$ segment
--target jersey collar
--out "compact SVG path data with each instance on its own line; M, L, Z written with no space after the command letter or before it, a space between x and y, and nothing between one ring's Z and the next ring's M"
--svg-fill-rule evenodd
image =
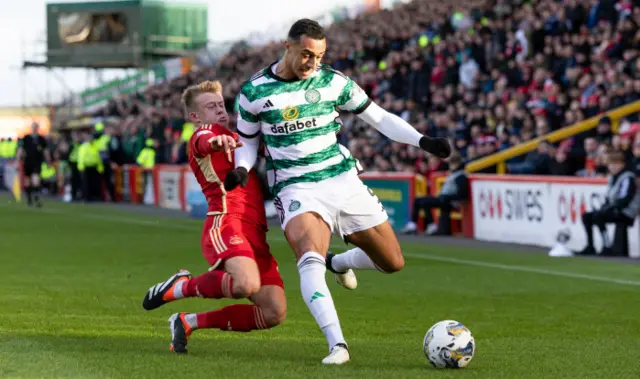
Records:
M295 77L291 79L286 79L281 77L276 74L277 68L281 61L276 61L271 64L265 69L265 74L269 77L278 81L289 83L299 81L301 80L296 77ZM318 67L311 77L307 79L310 79L317 74L320 68L320 66L318 66Z

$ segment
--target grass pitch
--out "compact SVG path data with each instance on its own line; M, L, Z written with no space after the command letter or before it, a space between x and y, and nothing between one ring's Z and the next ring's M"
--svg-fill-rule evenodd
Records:
M190 298L147 313L140 306L147 288L183 267L197 274L208 268L199 250L201 222L195 220L157 217L105 207L50 203L40 210L7 202L7 198L0 198L0 317L0 377L41 378L428 378L640 378L640 364L636 354L640 349L640 266L584 259L554 259L541 255L431 245L426 239L423 243L403 243L408 263L402 272L392 275L360 271L358 290L347 292L327 277L352 354L352 361L341 367L324 367L319 361L328 353L325 340L300 297L294 258L278 229L269 233L271 248L279 262L287 291L288 313L286 323L272 330L248 333L232 333L213 330L196 331L189 342L189 356L177 356L169 351L168 316L177 311L206 311L231 302ZM470 328L477 341L477 352L469 367L462 370L436 370L429 365L422 353L422 337L432 324L443 319L456 319ZM336 240L331 250L340 251L346 247Z

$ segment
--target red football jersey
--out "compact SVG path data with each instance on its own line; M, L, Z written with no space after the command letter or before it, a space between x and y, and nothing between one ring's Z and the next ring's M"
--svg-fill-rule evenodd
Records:
M189 164L200 185L208 203L208 215L226 214L267 227L262 189L257 174L250 170L248 183L246 187L239 186L228 192L224 189L224 180L227 174L235 168L234 162L229 162L226 152L213 152L210 143L211 139L219 135L230 135L237 139L237 134L222 126L216 124L212 125L204 125L196 129L189 142Z

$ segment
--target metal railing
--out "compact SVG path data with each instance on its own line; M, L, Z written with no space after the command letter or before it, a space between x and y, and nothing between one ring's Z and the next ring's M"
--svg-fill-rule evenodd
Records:
M625 117L634 113L640 112L640 101L636 101L608 112L590 118L570 126L565 127L542 136L520 144L505 150L471 162L466 165L466 171L471 173L479 171L493 166L497 166L497 174L506 174L506 161L513 158L527 153L536 149L540 141L556 142L561 141L577 134L587 131L596 127L601 118L607 116L611 118L613 132L617 131L620 119Z

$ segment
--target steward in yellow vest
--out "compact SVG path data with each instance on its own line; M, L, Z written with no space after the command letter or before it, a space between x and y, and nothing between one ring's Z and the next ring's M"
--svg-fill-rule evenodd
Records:
M150 170L154 168L155 165L156 153L154 145L155 143L153 139L147 139L145 143L145 147L141 151L137 158L136 162L146 170Z
M104 171L104 166L99 152L99 148L96 140L91 136L89 140L80 146L78 156L78 170L82 173L83 186L83 190L85 201L89 202L95 200L101 199L101 185L102 179L101 175Z

